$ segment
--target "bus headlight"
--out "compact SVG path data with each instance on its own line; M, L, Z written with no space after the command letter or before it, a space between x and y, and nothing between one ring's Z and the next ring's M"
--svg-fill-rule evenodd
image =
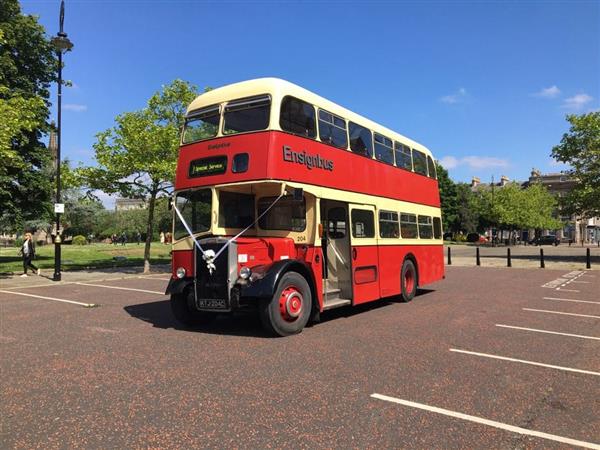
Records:
M245 280L249 279L252 273L251 269L248 267L242 267L240 271L239 275L241 279Z
M185 268L181 267L178 267L176 270L176 277L179 279L185 278L186 272Z

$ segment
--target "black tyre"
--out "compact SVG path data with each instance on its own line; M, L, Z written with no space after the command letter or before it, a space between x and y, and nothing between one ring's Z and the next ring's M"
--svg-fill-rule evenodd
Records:
M184 293L171 295L171 310L176 320L187 327L196 327L208 324L214 320L216 316L216 313L201 311L197 310L194 305L194 295L192 290L188 289Z
M311 314L312 304L311 290L305 278L296 272L286 272L279 282L277 289L274 295L271 299L263 299L260 304L259 309L259 314L262 325L268 332L280 336L287 336L301 332L306 325Z
M403 264L401 271L401 298L403 302L409 302L413 299L416 294L417 290L418 280L416 268L414 264L410 259L406 259Z

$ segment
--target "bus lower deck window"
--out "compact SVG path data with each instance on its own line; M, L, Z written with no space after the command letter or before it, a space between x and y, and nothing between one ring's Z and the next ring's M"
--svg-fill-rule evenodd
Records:
M368 210L353 209L351 213L352 232L352 236L356 238L372 238L375 236L374 227L374 219L373 212Z
M379 211L379 229L381 238L399 238L399 231L398 212L383 211Z
M402 238L418 238L418 232L416 215L412 214L402 213L400 216L400 232Z
M304 198L302 201L295 201L292 196L286 196L281 198L270 208L266 214L259 219L259 225L262 230L282 230L300 232L306 230L306 203ZM258 204L258 216L262 215L273 203L278 197L264 197L259 199Z
M435 217L433 218L433 222L434 238L437 239L441 239L442 237L441 219L439 217Z
M432 218L429 216L423 216L419 215L418 220L419 238L426 239L432 239L433 235Z

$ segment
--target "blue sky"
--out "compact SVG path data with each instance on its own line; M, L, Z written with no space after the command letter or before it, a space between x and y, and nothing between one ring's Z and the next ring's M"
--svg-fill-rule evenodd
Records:
M75 83L63 96L63 154L73 161L92 163L95 133L112 126L115 115L142 107L153 92L178 77L201 87L217 87L237 81L266 76L285 78L426 145L448 169L455 180L468 181L475 175L484 181L503 176L524 181L533 166L547 173L565 168L550 161L550 151L568 128L564 115L600 109L600 1L453 2L447 1L248 2L238 1L66 1L65 30L76 46L65 58L64 77ZM49 34L58 32L59 0L47 1L22 1L23 12L37 15Z

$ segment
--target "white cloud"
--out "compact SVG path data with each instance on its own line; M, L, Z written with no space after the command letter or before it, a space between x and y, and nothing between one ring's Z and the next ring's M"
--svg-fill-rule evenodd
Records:
M87 111L87 105L79 104L66 104L62 106L64 110L76 112L83 112Z
M443 167L447 169L451 169L457 167L459 164L459 160L456 158L452 156L446 156L442 158L439 161Z
M509 166L508 160L494 157L476 156L467 156L462 158L458 158L451 156L446 156L440 159L441 165L448 169L455 168L459 166L466 166L472 169L505 168Z
M590 103L594 98L584 93L581 93L565 99L562 106L563 108L574 111L578 111L582 109L586 104Z
M453 104L461 102L467 97L467 92L465 88L461 87L462 88L459 88L457 92L444 96L442 96L439 100L444 103L451 104Z
M545 98L549 99L558 97L561 93L560 89L555 85L552 86L547 88L543 88L538 92L535 93L531 95L535 97Z

